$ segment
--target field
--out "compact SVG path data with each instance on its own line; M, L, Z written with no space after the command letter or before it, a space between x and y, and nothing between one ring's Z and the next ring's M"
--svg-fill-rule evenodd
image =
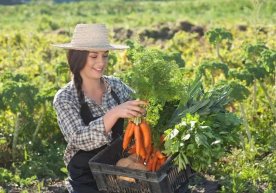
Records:
M105 23L110 31L110 42L132 45L128 52L111 52L106 74L118 76L138 91L153 94L148 96L153 106L148 110L147 118L156 136L164 132L169 134L168 121L172 120L179 123L180 119L190 121L195 121L211 129L207 132L203 132L205 145L199 145L202 138L187 142L194 148L178 149L181 155L185 155L197 174L190 183L188 192L253 193L276 193L276 123L276 14L276 0L184 0L168 1L102 0L89 1L82 0L65 3L57 3L53 1L34 0L25 4L6 6L0 4L0 153L0 193L17 192L23 193L42 192L66 193L63 180L67 177L67 170L63 162L63 155L66 145L57 123L56 116L52 104L53 98L58 89L67 83L71 78L67 64L65 51L52 47L54 43L69 42L76 23ZM175 138L165 142L164 152L171 153L175 152L171 145L182 142ZM170 90L151 93L150 86L155 84L157 91L163 81ZM143 72L145 76L150 73L155 78L147 82L135 82ZM180 101L180 109L184 114L171 117L175 104ZM172 78L175 84L170 85L164 77ZM215 138L217 143L212 143L211 138ZM152 59L142 60L143 56ZM178 127L171 124L170 129ZM171 77L167 77L168 72L172 73Z

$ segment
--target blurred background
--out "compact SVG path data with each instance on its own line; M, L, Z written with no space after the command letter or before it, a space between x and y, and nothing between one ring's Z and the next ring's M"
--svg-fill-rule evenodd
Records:
M64 180L68 174L63 161L63 154L66 144L57 124L56 115L52 106L53 98L57 90L70 81L70 75L66 60L66 52L50 45L70 41L73 29L77 23L105 23L109 29L111 42L124 44L131 40L146 48L160 49L169 54L176 53L174 59L183 70L186 82L191 82L200 73L205 89L212 89L224 84L232 86L234 91L231 96L233 101L229 109L242 119L238 132L240 141L228 147L223 157L201 173L201 177L189 186L189 192L207 192L203 182L216 186L216 192L265 192L269 193L276 192L276 160L275 145L276 129L275 125L276 113L275 107L276 95L275 85L276 39L276 0L193 0L160 1L119 0L0 0L0 193L13 192L48 192L65 193ZM132 64L126 52L110 53L107 74L120 76L128 71Z

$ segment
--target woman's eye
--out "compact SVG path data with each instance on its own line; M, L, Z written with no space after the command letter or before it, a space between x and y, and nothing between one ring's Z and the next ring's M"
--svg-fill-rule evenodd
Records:
M107 58L108 56L109 55L104 55L103 57Z

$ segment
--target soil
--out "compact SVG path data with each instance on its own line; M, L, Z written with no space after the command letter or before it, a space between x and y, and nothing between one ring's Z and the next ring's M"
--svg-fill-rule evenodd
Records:
M178 192L183 193L217 193L220 187L219 182L215 180L213 176L208 175L204 174L195 173L190 177L188 186L184 189ZM64 181L60 181L56 180L56 181L49 180L49 182L45 182L41 191L43 193L68 193L67 189L65 187ZM20 193L23 189L18 187L12 186L8 186L10 187L6 187L6 189L7 193ZM37 187L32 188L34 189L28 189L28 193L37 193L38 191ZM0 189L1 191L1 187L0 185Z
M67 189L66 189L64 181L58 180L47 180L42 186L40 192L43 193L68 193ZM7 193L21 193L22 190L27 190L22 188L16 186L10 185L2 189L6 190ZM28 187L27 192L30 193L35 193L39 192L38 188L36 185L35 187L29 188ZM1 191L1 187L0 185L0 189Z
M216 193L220 189L220 185L218 181L213 178L215 177L205 174L198 174L198 173L189 178L191 179L189 181L188 191L185 192L188 193Z
M134 39L137 34L141 43L145 42L144 43L148 41L148 39L152 39L154 41L160 41L162 42L171 39L177 32L184 31L190 33L195 33L199 36L197 37L201 37L203 36L205 31L204 27L200 26L197 26L187 21L180 21L182 22L174 23L162 23L152 27L153 28L139 30L127 29L120 27L121 28L116 28L112 31L114 31L114 39L124 41L122 40L130 39Z

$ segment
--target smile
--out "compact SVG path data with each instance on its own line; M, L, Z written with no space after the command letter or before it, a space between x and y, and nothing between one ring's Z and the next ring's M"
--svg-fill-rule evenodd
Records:
M104 69L95 68L91 68L99 72L102 72L103 70Z

